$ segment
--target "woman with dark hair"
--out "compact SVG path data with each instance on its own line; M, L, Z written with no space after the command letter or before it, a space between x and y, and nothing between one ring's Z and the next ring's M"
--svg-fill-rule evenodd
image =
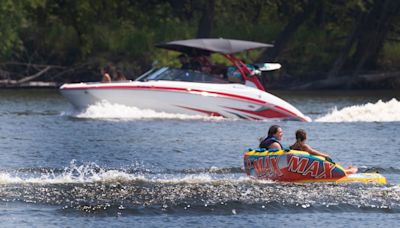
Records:
M312 148L307 144L305 142L307 138L307 134L306 133L303 129L300 129L295 132L296 137L296 141L292 146L291 144L290 149L294 150L298 150L308 152L312 155L315 155L324 157L330 159L329 156L329 155L323 153Z
M261 148L272 149L276 149L281 150L283 147L280 141L281 139L282 141L283 133L283 132L280 126L276 125L272 125L269 129L268 132L268 136L263 140L261 142L259 146Z
M123 72L119 69L116 71L116 76L115 80L118 81L123 81L127 80L127 79Z

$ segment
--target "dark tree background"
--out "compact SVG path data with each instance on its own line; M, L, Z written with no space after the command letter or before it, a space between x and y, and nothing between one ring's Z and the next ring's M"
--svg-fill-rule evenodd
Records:
M249 40L275 44L273 48L241 54L247 61L266 62L280 62L283 66L282 71L262 77L266 87L279 86L308 89L319 88L400 88L400 1L392 0L249 0L245 2L237 0L59 0L0 0L0 86L17 86L22 83L33 80L55 82L59 84L66 82L95 81L100 79L99 69L106 64L111 63L125 72L128 77L133 79L151 67L154 60L158 60L160 64L178 64L175 58L177 54L155 49L153 44L179 39L218 37ZM216 62L222 58L215 57Z

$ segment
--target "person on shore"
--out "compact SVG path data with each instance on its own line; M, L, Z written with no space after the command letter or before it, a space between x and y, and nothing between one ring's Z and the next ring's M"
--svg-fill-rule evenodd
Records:
M110 65L106 65L103 69L102 67L101 74L102 72L102 78L101 82L104 83L110 83L112 81L110 73L111 73L111 69Z
M261 142L259 146L259 148L271 149L275 149L279 150L283 149L283 147L280 141L281 141L283 136L283 132L280 126L276 125L272 125L269 129L268 132L268 136L263 140Z

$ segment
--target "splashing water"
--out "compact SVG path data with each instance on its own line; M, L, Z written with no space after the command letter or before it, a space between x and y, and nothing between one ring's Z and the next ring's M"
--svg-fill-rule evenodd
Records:
M143 177L141 175L137 175L133 176L126 172L118 170L106 170L97 166L95 163L91 163L84 165L77 165L75 160L70 161L70 165L60 172L56 170L50 169L44 169L39 173L30 173L23 175L17 172L13 173L7 172L0 172L0 184L4 185L11 184L65 184L80 183L103 182L109 182L125 180L130 180L139 179Z
M353 211L358 208L364 208L376 210L389 210L396 211L400 210L400 190L399 185L391 185L381 186L377 185L320 183L297 184L283 183L277 183L270 181L258 181L242 176L237 176L226 174L216 175L207 172L194 174L189 174L185 172L167 175L163 173L155 175L137 173L122 169L104 169L93 163L78 165L76 161L72 161L64 170L44 172L38 176L25 178L17 174L12 175L8 172L0 172L0 197L4 202L19 201L23 202L62 205L64 209L72 208L87 212L106 211L110 212L127 210L140 211L150 210L151 212L168 211L176 213L185 213L189 210L198 213L209 212L215 210L219 210L224 213L238 213L238 211L261 211L269 208L290 210L294 212L305 209L314 210L342 211L346 210Z
M68 166L62 170L56 170L49 168L43 168L39 172L28 169L18 172L0 171L0 185L17 184L79 184L106 183L127 182L131 183L136 182L161 183L168 183L172 184L183 183L207 183L225 181L233 181L235 182L248 181L252 180L244 177L236 179L231 179L232 173L236 174L238 168L224 169L218 169L212 166L210 169L188 170L179 170L172 172L153 173L149 170L141 168L127 169L107 169L99 167L96 163L92 163L78 165L76 160L72 160Z
M348 107L338 110L336 108L326 115L317 119L316 122L383 122L400 121L400 102L394 98L387 102L383 102L382 99L375 103L368 103L364 105L356 105Z
M222 120L222 117L215 117L199 115L173 114L174 113L157 112L153 110L147 109L140 109L136 107L129 107L124 105L116 104L111 104L105 101L90 106L84 110L76 111L78 110L70 110L61 114L67 116L72 116L78 118L104 119L123 119L130 120L153 119L169 119L192 120Z

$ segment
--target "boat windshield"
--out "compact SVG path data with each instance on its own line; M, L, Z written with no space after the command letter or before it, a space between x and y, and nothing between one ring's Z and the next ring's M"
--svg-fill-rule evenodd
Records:
M178 81L192 82L213 83L229 83L229 82L220 78L201 72L183 69L167 67L163 67L158 69L153 69L145 73L136 79L136 81L144 81L157 80Z

